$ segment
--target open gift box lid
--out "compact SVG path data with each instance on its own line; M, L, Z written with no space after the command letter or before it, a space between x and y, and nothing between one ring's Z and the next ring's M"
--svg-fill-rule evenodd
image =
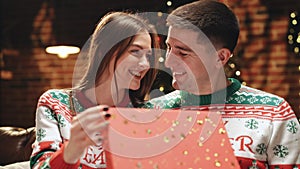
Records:
M240 168L235 156L219 113L215 111L203 111L192 109L150 109L128 108L110 108L109 112L112 116L110 120L110 125L108 131L108 140L104 145L106 152L107 165L109 169L121 169L126 168L135 169L159 169L163 168L176 169L209 169L218 168L235 169Z

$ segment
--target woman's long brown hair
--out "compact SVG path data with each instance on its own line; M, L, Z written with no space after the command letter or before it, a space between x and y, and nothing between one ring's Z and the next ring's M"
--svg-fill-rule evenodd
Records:
M141 104L144 100L145 96L149 93L157 72L157 60L159 53L154 49L159 49L158 36L154 28L144 20L136 15L130 13L120 12L113 12L107 14L101 19L94 32L90 39L88 51L87 49L86 54L89 59L89 63L86 68L85 73L83 77L80 81L76 88L83 91L87 89L98 85L104 80L105 80L110 63L114 60L114 71L115 71L117 63L121 56L128 48L132 43L136 35L140 32L144 31L148 32L151 37L151 44L153 56L150 60L150 70L146 73L145 77L141 81L141 85L139 89L135 91L129 90L129 96L134 107L136 107ZM118 87L117 81L115 81L115 87Z

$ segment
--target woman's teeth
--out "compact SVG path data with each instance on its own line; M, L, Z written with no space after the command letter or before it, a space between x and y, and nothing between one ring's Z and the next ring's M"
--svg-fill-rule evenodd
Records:
M134 76L140 77L142 75L138 72L132 71L128 71Z

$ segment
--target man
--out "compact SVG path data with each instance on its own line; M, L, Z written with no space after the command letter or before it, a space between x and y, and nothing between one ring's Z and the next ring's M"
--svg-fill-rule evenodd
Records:
M237 19L233 12L224 4L217 1L202 0L184 5L176 9L168 16L167 21L169 28L168 36L166 40L167 47L166 60L165 65L173 71L173 86L176 90L164 96L150 100L149 102L145 103L144 107L149 108L174 108L196 106L202 110L208 110L215 109L220 111L224 123L234 151L242 169L255 168L263 169L270 168L280 168L285 169L300 168L300 126L295 114L287 102L282 98L278 96L242 85L238 80L231 78L226 78L224 71L224 66L232 55L238 39L239 33L239 27Z

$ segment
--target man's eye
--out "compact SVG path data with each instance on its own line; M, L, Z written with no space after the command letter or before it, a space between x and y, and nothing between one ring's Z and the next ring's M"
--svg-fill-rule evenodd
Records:
M187 57L188 55L188 53L180 52L179 51L179 55L182 57Z

